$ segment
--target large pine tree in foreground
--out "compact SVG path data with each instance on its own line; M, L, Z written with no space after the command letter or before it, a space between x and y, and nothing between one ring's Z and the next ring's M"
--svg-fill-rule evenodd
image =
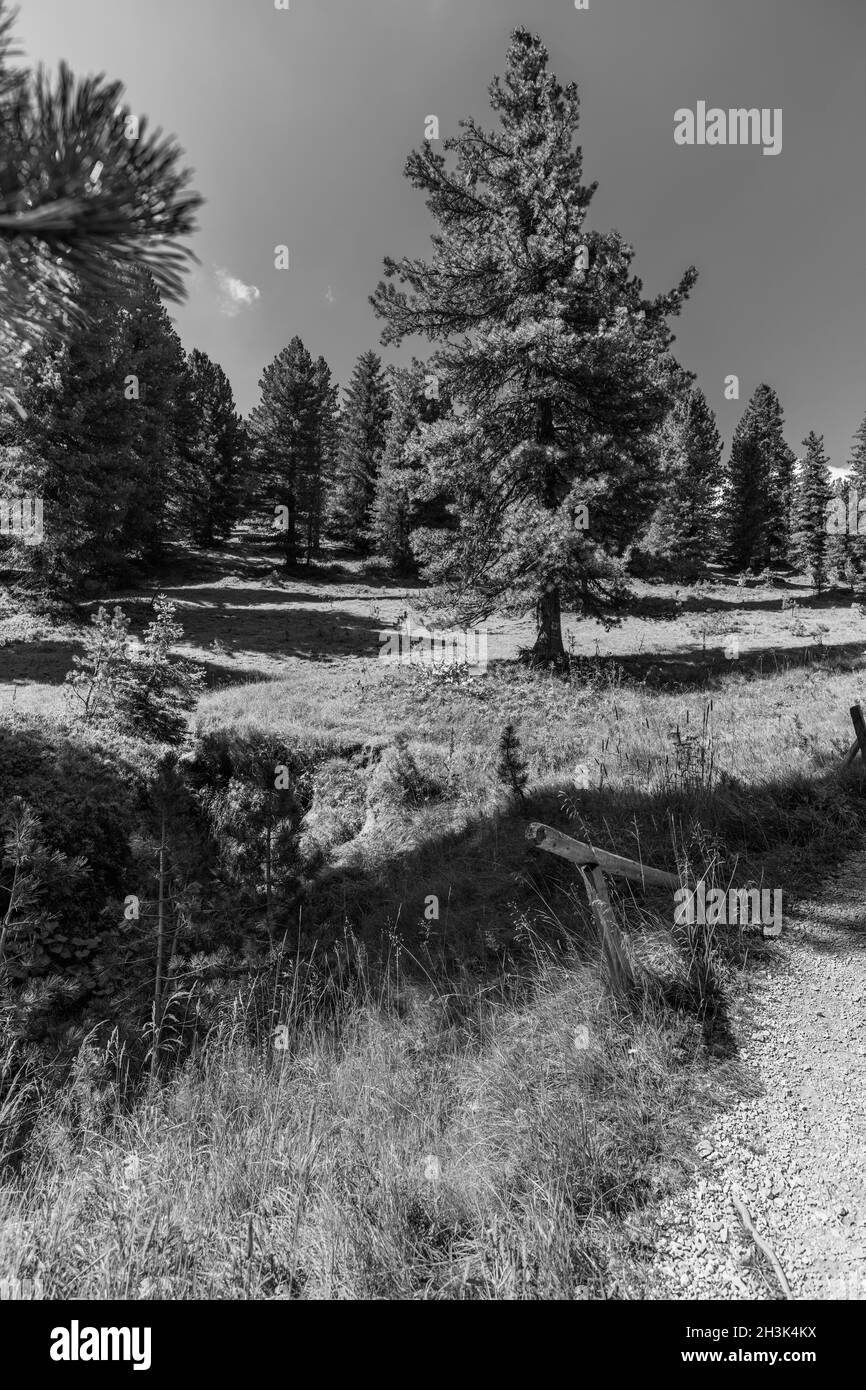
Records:
M582 152L573 145L580 120L577 86L562 87L547 69L548 55L540 40L521 27L512 36L504 80L495 79L489 90L500 128L489 133L468 119L439 154L430 142L408 157L406 176L425 193L438 227L431 260L385 260L386 278L371 300L385 324L383 344L419 334L440 345L431 365L455 400L455 415L425 429L419 443L434 485L446 486L454 502L455 529L419 540L430 576L445 586L453 612L464 620L483 617L504 603L536 609L537 637L533 655L537 661L564 661L560 608L566 602L594 612L612 596L607 555L621 553L655 506L658 463L653 433L671 403L662 368L673 338L665 320L678 312L696 276L690 269L672 293L648 301L630 270L633 251L616 233L591 232L584 226L595 186L582 184ZM589 503L590 531L579 530L580 504Z

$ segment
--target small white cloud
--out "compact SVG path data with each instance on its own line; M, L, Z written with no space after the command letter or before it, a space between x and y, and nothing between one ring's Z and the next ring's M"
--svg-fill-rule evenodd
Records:
M258 287L246 284L223 268L215 267L214 272L220 295L220 310L225 316L234 317L244 308L249 308L262 296Z

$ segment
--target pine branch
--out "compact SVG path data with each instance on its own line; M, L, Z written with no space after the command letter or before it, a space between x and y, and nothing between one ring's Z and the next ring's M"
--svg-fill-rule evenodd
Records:
M132 267L147 265L165 299L180 300L185 296L183 273L197 257L180 241L196 230L195 214L203 199L187 188L191 172L180 167L181 152L173 138L147 132L146 117L139 122L136 139L127 138L122 84L95 77L79 81L64 62L55 80L42 68L35 74L9 66L14 52L11 30L15 14L0 0L0 295L4 308L0 324L0 379L6 387L22 353L47 334L66 337L73 325L82 321L81 302L93 297L115 301L122 297Z

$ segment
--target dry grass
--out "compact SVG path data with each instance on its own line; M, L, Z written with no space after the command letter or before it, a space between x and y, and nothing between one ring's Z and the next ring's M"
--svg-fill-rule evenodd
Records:
M406 594L297 581L280 587L243 575L243 582L182 585L190 654L208 659L215 685L199 706L198 724L323 742L335 753L322 771L307 828L325 857L316 895L310 969L273 961L273 992L239 989L196 1054L144 1096L125 1084L125 1060L103 1036L82 1051L73 1076L42 1110L23 1166L0 1187L0 1288L6 1296L228 1298L534 1298L619 1296L607 1257L629 1243L630 1215L689 1171L689 1140L706 1107L724 1104L741 1083L725 1016L725 996L736 992L740 939L672 938L669 900L613 898L629 922L641 983L635 995L615 1001L603 980L586 910L567 866L526 860L524 820L544 819L604 847L674 870L686 858L707 877L782 886L787 912L801 889L862 836L858 790L836 774L850 735L846 710L864 695L859 659L825 650L854 640L858 620L842 602L826 633L794 631L776 593L735 594L704 590L695 612L658 586L646 590L647 616L632 616L602 647L625 658L651 650L693 654L713 636L707 617L768 654L760 678L733 662L701 688L655 690L610 668L590 667L571 685L502 663L475 682L438 681L376 661L374 632L392 621ZM74 639L65 634L23 686L15 635L0 656L0 684L29 710L60 717L59 662ZM515 805L495 778L497 740L505 723L516 725L531 778L525 805ZM362 777L341 752L374 739L387 749ZM774 653L806 640L816 648L808 665L786 669ZM314 974L330 944L317 1007L291 981ZM586 628L574 647L592 657L599 628ZM28 1110L37 1097L12 1089L4 1105ZM441 903L441 920L425 922L423 900L432 893ZM285 1023L290 1047L276 1051L273 1030ZM659 598L675 609L660 625L653 617ZM327 623L345 620L344 649ZM589 768L589 788L577 785L575 767ZM228 651L210 651L218 632Z
M540 1298L616 1296L606 1272L612 1225L665 1186L686 1155L688 1138L711 1085L696 1020L670 1014L651 985L627 1008L614 1009L583 953L558 959L538 949L525 1000L515 1003L515 981L450 991L403 982L395 965L386 986L374 994L361 954L327 1027L289 1001L271 1017L287 1023L288 1050L279 1053L269 1038L251 1043L241 1001L182 1072L128 1110L105 1074L121 1070L110 1049L85 1051L63 1098L41 1116L31 1151L40 1155L0 1193L0 1268L7 1291L37 1286L45 1297L68 1298Z

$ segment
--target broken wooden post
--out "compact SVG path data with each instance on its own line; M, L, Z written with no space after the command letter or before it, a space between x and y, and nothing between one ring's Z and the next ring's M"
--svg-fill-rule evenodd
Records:
M592 867L595 896L591 893L584 869L581 869L591 907L600 931L603 954L610 982L618 993L634 983L634 973L609 899L604 872L598 864Z
M856 736L856 741L846 756L844 766L850 766L859 751L866 767L866 724L861 707L858 703L850 708L850 713Z
M859 752L859 741L855 739L845 756L843 763L843 767L847 767L851 765Z
M531 823L526 830L526 839L540 848L583 866L597 865L607 873L637 881L643 886L659 886L677 889L682 885L679 876L648 867L636 861L610 853L582 843L548 826L538 823Z
M653 886L672 888L675 892L686 887L696 892L694 877L688 869L680 876L646 866L636 861L604 851L578 841L548 826L532 822L525 831L527 842L576 864L580 871L596 921L600 926L606 961L613 978L633 980L633 974L607 893L605 872L642 883L642 887ZM781 925L762 923L762 933L765 938L781 936ZM862 733L864 760L866 764L866 723L858 705L859 726L858 735ZM587 870L592 870L595 887L595 895L590 891Z
M620 992L634 983L634 974L628 952L609 899L605 876L606 872L648 885L678 889L681 883L678 876L650 868L630 859L610 853L582 843L550 827L533 822L526 829L526 839L532 844L576 864L580 871L593 915L599 928L604 962L610 982L615 991ZM592 873L594 892L589 883L588 872Z
M563 858L578 866L594 917L599 927L605 966L612 985L617 992L634 983L634 973L625 943L608 896L605 874L609 873L640 883L642 887L657 886L679 890L683 880L677 875L651 868L633 860L584 844L548 826L532 822L525 831L527 841L539 848ZM588 874L591 870L595 892L590 886ZM694 881L688 874L686 883Z

